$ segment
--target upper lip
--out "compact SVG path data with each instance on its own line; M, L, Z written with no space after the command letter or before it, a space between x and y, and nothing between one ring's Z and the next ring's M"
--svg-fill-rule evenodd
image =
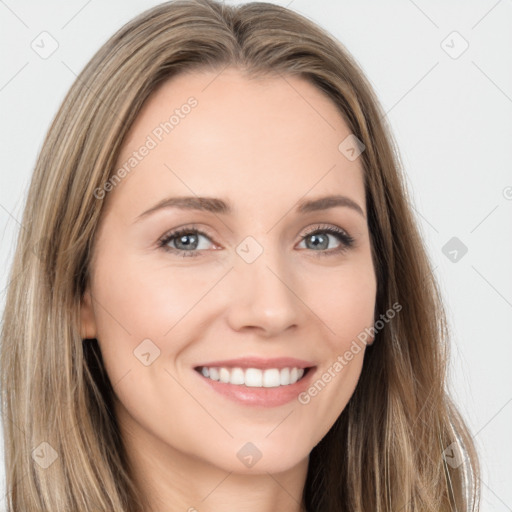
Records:
M248 357L234 359L206 362L195 366L195 368L208 367L224 367L255 368L265 369L274 368L280 369L285 368L307 368L315 366L314 362L288 357L270 358Z

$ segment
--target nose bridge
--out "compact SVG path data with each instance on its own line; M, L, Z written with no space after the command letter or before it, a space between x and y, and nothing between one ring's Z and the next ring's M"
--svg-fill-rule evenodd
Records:
M258 240L253 236L246 237L236 248L236 255L234 265L233 288L230 319L234 328L239 329L245 326L260 327L269 331L278 331L296 323L298 319L300 303L293 292L293 276L285 260L285 255L278 243L271 242L272 236L267 234Z

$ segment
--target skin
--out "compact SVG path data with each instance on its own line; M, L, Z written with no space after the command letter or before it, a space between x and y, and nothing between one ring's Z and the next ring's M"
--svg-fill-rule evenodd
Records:
M310 452L328 431L350 399L361 373L364 348L305 406L296 400L279 407L264 408L238 404L209 389L192 368L202 362L246 356L274 357L291 356L315 362L318 378L347 350L360 332L373 325L377 283L371 253L361 161L349 161L337 148L350 131L333 103L319 90L299 77L248 79L236 69L229 68L221 73L195 72L173 77L152 94L132 127L117 164L121 166L155 128L193 95L199 103L107 196L91 264L91 280L83 299L81 313L83 338L97 338L116 397L115 412L137 481L158 512L239 510L244 512L299 511ZM164 208L137 221L138 216L166 197L179 195L216 197L231 201L235 209L232 215ZM199 236L198 257L182 257L157 247L157 240L171 230L190 224L213 235ZM347 206L304 214L294 213L296 202L334 193L347 195L361 207L364 216ZM317 248L303 234L319 225L338 226L356 240L353 247L335 254L331 252L344 244L335 235L323 234L329 241ZM249 265L235 249L249 235L263 248L263 253ZM160 355L146 367L133 353L145 338L159 347ZM263 455L255 465L248 469L236 455L249 440ZM177 240L168 244L184 250Z

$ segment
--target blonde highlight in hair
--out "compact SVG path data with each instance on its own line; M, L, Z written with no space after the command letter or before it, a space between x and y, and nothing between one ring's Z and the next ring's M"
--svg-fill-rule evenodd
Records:
M358 511L363 512L441 512L478 510L480 473L476 449L467 426L447 393L448 331L440 293L412 212L397 150L377 98L360 68L342 45L308 19L277 5L257 2L231 7L212 0L166 2L141 14L117 31L98 51L73 83L50 127L34 169L11 272L2 326L0 362L7 500L8 512L140 512L148 508L142 490L136 487L113 413L114 383L109 382L96 341L80 338L80 303L88 282L94 241L106 200L98 200L94 193L112 176L123 141L146 100L163 82L180 73L209 69L220 73L230 65L249 76L301 76L323 91L336 105L352 133L362 141L366 149L360 156L364 171L368 219L377 283L376 317L398 302L403 310L378 333L373 344L366 349L362 373L353 396L329 432L311 452L303 501L308 512ZM459 446L466 460L456 468L447 463L442 453L450 446ZM35 462L39 450L56 454L56 461L45 469Z

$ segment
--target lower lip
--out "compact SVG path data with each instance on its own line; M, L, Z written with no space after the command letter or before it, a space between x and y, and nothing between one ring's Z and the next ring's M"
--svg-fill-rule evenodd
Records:
M193 370L199 377L215 391L238 403L251 406L256 406L268 408L280 406L290 402L294 399L309 386L316 369L316 367L312 367L307 371L306 375L294 384L268 388L264 387L250 387L243 385L235 385L213 380L203 376L200 372Z

